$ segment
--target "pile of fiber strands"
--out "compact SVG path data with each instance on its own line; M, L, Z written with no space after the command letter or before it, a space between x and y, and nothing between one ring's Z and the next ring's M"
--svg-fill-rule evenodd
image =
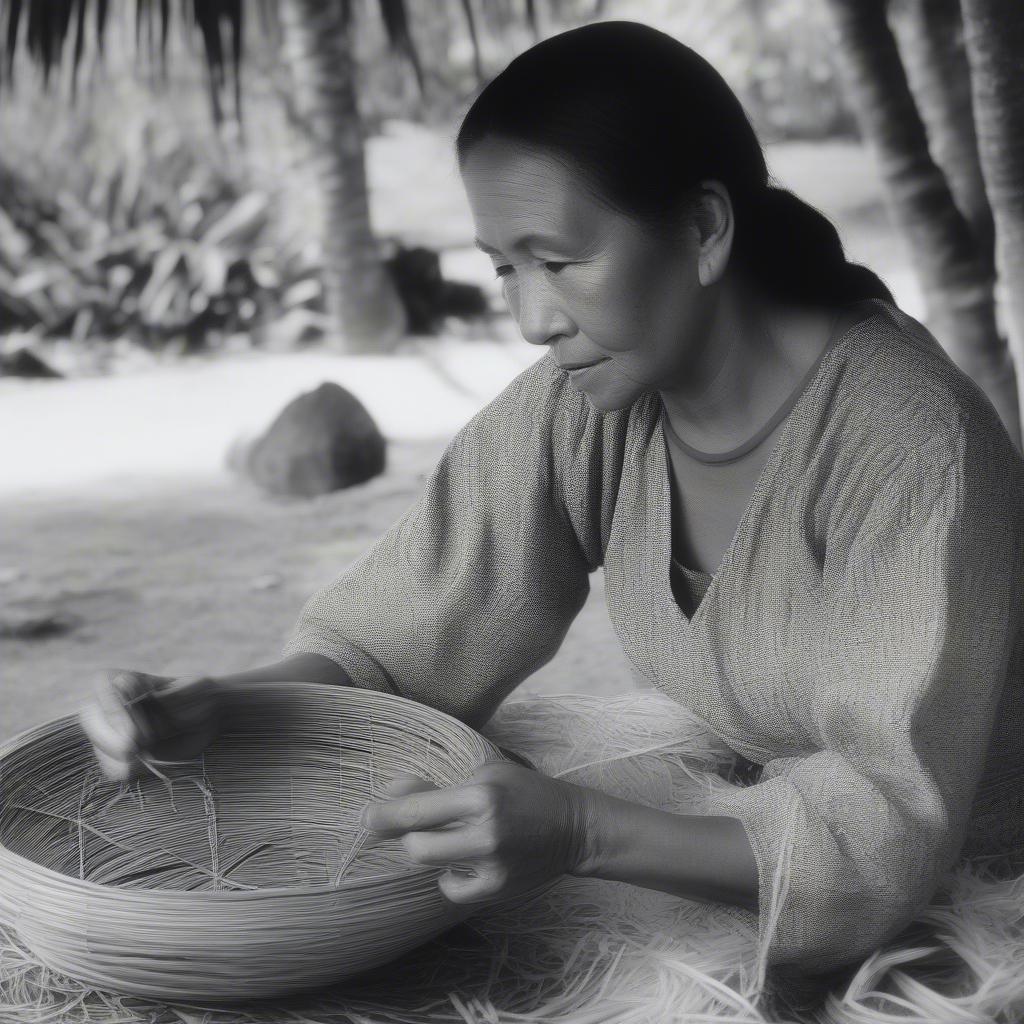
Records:
M575 1024L691 1022L943 1022L1009 1022L1024 1019L1024 878L1000 880L962 860L948 876L933 902L908 931L840 978L803 987L778 979L758 961L756 916L745 910L685 899L617 882L567 877L526 905L478 914L416 951L341 986L287 999L227 1007L158 1004L84 986L43 967L6 927L0 934L0 1021L22 1024L144 1024L370 1024L501 1024L524 1021ZM606 697L572 694L511 699L481 731L494 742L528 756L544 773L676 813L697 813L706 795L738 784L732 753L683 707L656 691L641 691Z

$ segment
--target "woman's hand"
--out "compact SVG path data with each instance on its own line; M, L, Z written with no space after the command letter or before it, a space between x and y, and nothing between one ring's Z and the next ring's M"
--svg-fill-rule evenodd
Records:
M100 673L94 685L93 700L80 711L79 720L94 749L95 755L105 775L112 780L129 779L140 770L143 757L165 762L197 757L215 738L220 728L220 708L219 691L214 680L206 677L176 679L127 670L110 669Z
M413 775L399 775L388 788L391 799L370 802L364 813L364 825L375 834L401 838L409 857L423 864L458 866L472 873L463 874L451 869L439 879L439 889L453 903L469 903L502 899L527 891L575 870L585 857L588 812L586 790L514 764L488 762L462 785L440 788Z

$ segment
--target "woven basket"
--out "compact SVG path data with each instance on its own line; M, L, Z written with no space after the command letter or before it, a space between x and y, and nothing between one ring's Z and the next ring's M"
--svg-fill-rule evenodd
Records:
M0 915L46 965L95 987L166 1000L225 1000L263 998L334 983L396 958L481 909L481 904L452 905L436 885L445 868L412 862L398 838L380 839L362 830L358 815L398 772L413 772L441 786L463 783L483 762L508 760L500 748L460 721L423 704L369 690L301 683L236 684L228 691L224 731L200 759L172 764L157 762L153 772L129 784L105 780L74 715L28 730L0 748ZM492 902L491 908L528 900L549 888L551 883L510 901Z

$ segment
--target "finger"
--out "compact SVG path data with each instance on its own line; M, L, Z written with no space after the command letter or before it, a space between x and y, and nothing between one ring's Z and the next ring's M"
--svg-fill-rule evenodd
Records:
M415 775L408 773L399 773L385 785L381 794L391 798L421 791L425 791L437 788L434 784Z
M198 676L171 680L159 690L158 703L160 735L167 738L193 734L208 727L212 718L217 717L218 710L214 689L214 682L209 677Z
M506 878L502 872L483 869L474 873L465 873L452 870L442 875L438 881L439 888L445 897L454 903L461 904L485 902L497 897L505 886Z
M99 749L94 747L93 753L104 776L111 781L125 781L134 777L138 772L139 764L137 759L124 760L112 758Z
M396 835L411 831L438 827L457 821L464 821L478 809L469 787L447 787L425 792L419 792L384 801L370 801L364 813L364 824L367 829L383 834Z
M192 677L177 679L132 672L123 672L111 678L112 688L115 698L123 698L120 710L126 713L132 732L139 746L156 751L161 745L196 733L208 724L211 702L208 696L211 682L207 677ZM117 708L110 706L109 714L114 717L115 728L123 722Z
M382 798L388 799L437 788L432 784L409 773L400 773L384 786L381 793ZM371 801L364 806L360 816L360 822L364 828L368 828L368 815L375 802Z
M130 702L138 700L145 692L135 673L119 670L109 670L100 676L94 689L94 700L109 729L123 737L124 742L138 746L142 740L142 732L138 727L136 717L132 714Z
M83 708L79 713L79 722L86 736L97 750L101 751L109 758L115 761L129 761L138 748L132 737L128 736L112 726L106 715L93 703Z
M170 677L160 676L133 670L117 669L108 669L100 677L101 688L114 695L122 706L131 706L148 697L162 695L173 681Z
M165 717L159 701L152 692L144 692L124 706L130 718L137 737L139 746L152 749L166 731L164 724Z
M410 857L418 862L431 865L448 865L462 861L478 861L493 853L493 846L478 829L462 827L448 830L414 831L406 833L401 840L406 851Z

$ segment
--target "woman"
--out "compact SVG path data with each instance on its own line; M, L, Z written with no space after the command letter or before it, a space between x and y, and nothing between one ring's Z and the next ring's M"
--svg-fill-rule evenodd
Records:
M1023 768L1021 585L1024 581L1024 465L990 403L867 269L847 264L833 226L790 193L771 187L759 144L736 98L709 64L671 37L633 22L605 22L562 33L518 56L476 99L457 134L458 161L482 249L489 254L525 340L547 351L455 436L416 502L359 561L306 604L280 663L229 678L330 682L400 693L480 727L520 682L553 656L589 593L588 575L603 565L611 620L630 659L650 682L693 710L746 761L764 768L758 782L710 800L704 814L673 815L551 779L520 765L486 765L466 785L437 790L413 779L367 808L368 827L402 837L412 858L451 867L439 885L456 903L508 896L566 872L612 879L755 911L767 963L811 975L854 963L901 930L932 897L943 874L960 854L1014 854L1023 834L1015 777ZM215 734L219 679L167 680L135 673L111 673L84 721L110 774L128 773L141 752L192 757ZM146 728L121 702L149 692L163 711Z

